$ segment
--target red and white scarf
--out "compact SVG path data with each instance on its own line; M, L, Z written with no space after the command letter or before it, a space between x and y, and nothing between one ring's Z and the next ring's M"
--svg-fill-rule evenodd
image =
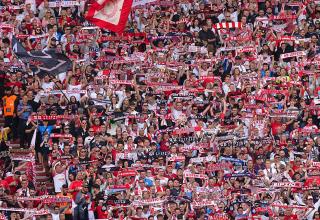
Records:
M213 29L217 30L222 29L240 28L244 27L243 26L241 22L220 22L222 23L218 23L213 25Z

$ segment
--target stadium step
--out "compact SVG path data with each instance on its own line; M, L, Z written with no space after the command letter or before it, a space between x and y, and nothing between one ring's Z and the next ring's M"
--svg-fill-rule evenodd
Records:
M48 191L50 192L54 192L54 186L52 182L50 173L45 170L42 164L36 162L35 167L35 174L36 182L35 187L37 191L40 191L44 185L45 185ZM20 145L16 142L18 141L8 141L7 144L9 147L9 151L11 156L14 157L20 157L28 155L33 155L34 151L33 149L26 149L20 148ZM27 172L28 167L26 166L24 167L19 168L19 171L23 174Z
M24 154L24 156L29 155L33 153L33 150L31 149L26 149L15 147L17 148L10 148L9 151L11 155L19 156L23 156ZM9 147L11 146L10 144Z
M35 176L36 180L35 187L37 191L41 190L43 186L47 186L46 187L49 192L54 192L54 185L52 182L51 178L51 174L45 171L43 165L36 162L35 169ZM14 157L19 157L28 155L33 154L33 150L29 149L25 149L21 148L18 140L11 140L6 142L6 144L9 148L10 155ZM23 174L25 174L28 168L27 166L17 169ZM0 117L0 128L4 126L4 118L1 114Z
M37 191L41 190L41 188L45 185L48 191L54 191L54 186L52 182L51 184L51 176L49 172L46 172L42 164L38 163L36 163L35 168L36 184L35 186Z

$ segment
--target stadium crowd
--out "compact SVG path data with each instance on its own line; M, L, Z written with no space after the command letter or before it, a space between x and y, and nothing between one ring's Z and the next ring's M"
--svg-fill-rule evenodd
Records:
M120 219L147 220L244 219L320 219L320 144L319 131L320 102L319 71L320 1L272 0L213 0L147 1L132 8L124 33L118 34L97 27L84 19L91 1L1 0L0 5L0 66L3 127L1 131L0 178L0 219L51 219L55 220ZM27 51L54 51L71 59L69 69L64 72L37 72L34 67L48 65L35 60L23 61L13 46L14 39ZM50 174L53 190L37 186L35 169L39 166ZM12 153L16 143L27 154L17 155Z

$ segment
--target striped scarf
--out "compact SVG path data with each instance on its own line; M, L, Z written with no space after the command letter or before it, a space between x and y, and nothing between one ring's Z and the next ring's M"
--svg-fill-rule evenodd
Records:
M240 28L244 27L243 26L241 22L221 22L223 23L218 23L213 25L213 29L217 30L222 29Z

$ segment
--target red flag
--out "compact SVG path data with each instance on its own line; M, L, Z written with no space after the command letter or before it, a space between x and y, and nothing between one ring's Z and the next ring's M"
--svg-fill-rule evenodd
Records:
M116 32L121 33L125 28L131 8L133 0L98 0L92 4L89 8L86 18L87 20L100 27Z

